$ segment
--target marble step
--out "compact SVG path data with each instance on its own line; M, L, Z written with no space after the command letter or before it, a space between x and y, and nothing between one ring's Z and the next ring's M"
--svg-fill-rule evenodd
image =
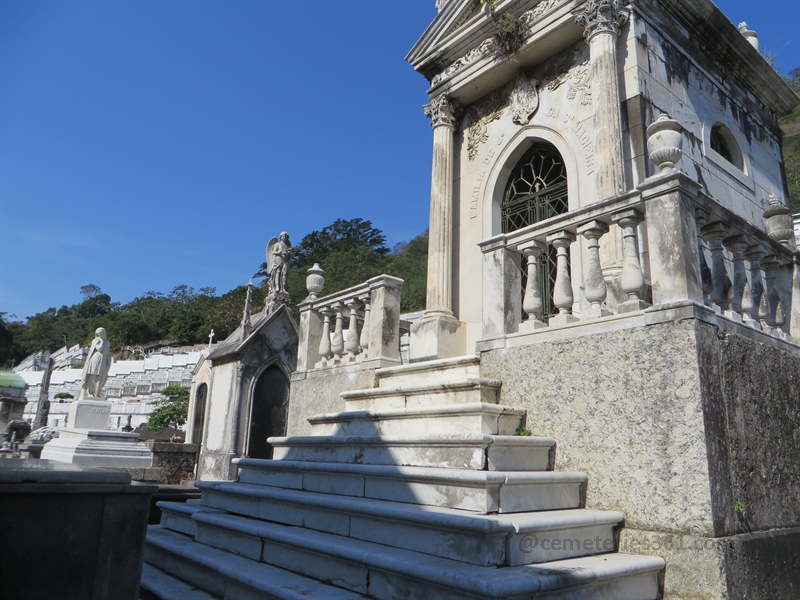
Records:
M162 526L187 535L194 536L196 533L195 521L191 517L198 512L223 512L216 509L208 507L190 500L186 502L160 501L155 504L162 510L160 522Z
M453 435L445 434L432 436L308 436L276 437L267 439L273 447L273 458L281 460L362 464L408 466L507 471L529 471L552 470L554 466L556 443L552 437L497 436L485 434L471 434Z
M503 472L386 465L368 465L333 463L313 463L278 460L238 459L239 482L275 487L434 506L440 506L484 513L507 513L576 508L583 507L587 477L584 473L543 471L537 472Z
M322 580L378 600L404 598L439 600L486 599L520 600L541 599L643 600L659 598L658 576L664 567L663 558L613 554L569 559L537 565L498 568L477 566L306 529L256 521L238 516L205 514L199 516L197 551L202 552L205 547L227 548L232 552L316 579ZM159 532L163 537L170 538L179 534Z
M373 435L412 436L417 437L431 435L477 433L500 435L513 435L518 427L522 424L526 411L522 409L485 403L474 403L438 406L418 407L406 409L383 409L355 411L316 415L308 418L312 435L347 435L366 436Z
M142 570L140 592L139 596L140 600L164 599L175 600L218 600L218 598L195 586L170 575L158 568L148 563L143 563Z
M352 600L365 598L364 595L332 586L298 574L196 542L190 537L155 526L149 526L144 553L146 562L179 579L203 590L215 597L227 600L273 599L278 600ZM172 596L162 596L160 600L172 600Z
M476 378L464 378L451 381L420 384L408 384L342 392L339 396L344 399L346 411L409 408L424 406L437 406L449 404L498 403L502 382L496 379Z
M612 551L615 547L614 529L624 520L619 512L579 509L518 513L499 515L483 515L455 509L284 489L251 484L220 482L197 482L202 491L203 504L223 511L288 525L293 525L484 566L521 565ZM568 544L552 546L551 540L570 540ZM201 518L203 513L196 513L192 518ZM550 540L539 545L538 540Z
M480 378L480 358L474 355L436 360L384 368L376 370L377 388L392 388L413 385L430 385L468 378Z

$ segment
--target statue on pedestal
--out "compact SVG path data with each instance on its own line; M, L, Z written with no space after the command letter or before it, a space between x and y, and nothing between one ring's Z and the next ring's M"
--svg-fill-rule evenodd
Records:
M110 344L106 336L106 330L101 327L96 329L95 336L88 353L82 375L82 388L79 399L88 398L100 398L101 391L107 380L112 361L110 350Z
M273 237L269 242L267 248L267 262L269 278L268 286L269 293L265 303L265 312L269 314L275 311L282 305L289 304L291 299L288 290L288 284L292 250L288 232L282 232L278 238Z

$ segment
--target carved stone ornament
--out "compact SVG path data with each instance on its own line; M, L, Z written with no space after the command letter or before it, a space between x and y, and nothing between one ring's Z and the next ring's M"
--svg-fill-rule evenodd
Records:
M509 101L509 85L503 88L496 90L472 106L468 112L470 124L466 131L468 159L473 160L477 157L480 144L486 143L489 139L488 130L488 124L501 118L503 112Z
M537 87L539 81L533 78L528 78L521 73L517 76L514 90L512 96L511 104L512 120L519 125L527 125L539 106L539 99Z
M430 104L424 106L423 109L425 114L431 121L432 128L444 126L455 128L455 107L453 102L451 102L445 94L441 94L432 100Z
M628 20L629 14L628 10L620 7L620 0L588 0L585 5L574 13L576 23L584 28L584 36L587 42L595 35L601 33L608 33L618 35L620 27Z

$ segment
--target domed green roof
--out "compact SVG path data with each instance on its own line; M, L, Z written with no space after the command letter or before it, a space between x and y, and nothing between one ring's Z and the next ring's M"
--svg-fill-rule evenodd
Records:
M4 370L0 370L0 387L11 388L19 388L24 390L26 386L25 380L18 374L12 371Z

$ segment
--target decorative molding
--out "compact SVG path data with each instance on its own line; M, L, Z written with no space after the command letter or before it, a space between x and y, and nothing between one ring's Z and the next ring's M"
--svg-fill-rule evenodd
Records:
M522 72L516 77L515 86L511 96L511 108L512 120L519 125L527 125L539 106L539 99L537 87L539 81L533 78L527 78Z
M504 110L508 105L510 93L509 86L505 86L487 95L483 100L472 105L468 111L470 124L466 131L467 143L467 151L469 160L474 160L478 153L480 144L488 142L488 124L501 118Z
M431 86L436 86L442 81L451 77L455 74L484 56L490 53L492 45L492 40L490 39L481 43L478 47L474 48L453 63L438 74L434 76L431 82Z
M628 19L630 13L627 9L621 8L619 0L588 0L584 6L573 13L576 23L584 29L584 36L587 42L596 34L607 33L617 36L620 28Z
M424 114L431 120L432 129L441 126L446 126L455 129L455 112L456 108L454 102L450 101L446 94L441 94L432 100L430 104L423 106Z
M591 104L592 98L592 92L589 60L588 58L579 64L576 64L583 54L583 50L576 49L551 62L545 72L545 78L549 80L545 88L550 91L554 91L566 83L568 87L568 99L573 100L577 97L583 106Z
M566 0L542 0L532 9L523 13L521 17L526 20L530 24L542 17L547 12L554 8L558 5L563 3Z

